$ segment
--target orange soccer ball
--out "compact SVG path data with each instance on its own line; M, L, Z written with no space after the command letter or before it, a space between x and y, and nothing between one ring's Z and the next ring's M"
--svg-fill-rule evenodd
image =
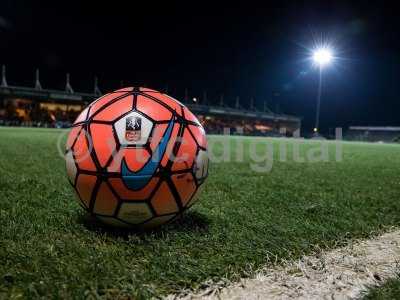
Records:
M196 193L204 182L208 174L207 142L204 130L195 116L180 102L165 94L148 88L125 88L105 95L91 103L79 116L70 131L66 146L66 165L68 177L78 196L81 206L100 220L110 225L122 227L152 228L167 222L178 216L196 201Z

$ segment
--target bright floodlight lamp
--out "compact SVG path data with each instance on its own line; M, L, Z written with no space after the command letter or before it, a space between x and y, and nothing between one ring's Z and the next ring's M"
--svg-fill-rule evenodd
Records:
M332 61L333 57L331 52L330 50L325 48L323 48L315 50L312 57L315 63L319 65L321 67L328 64Z

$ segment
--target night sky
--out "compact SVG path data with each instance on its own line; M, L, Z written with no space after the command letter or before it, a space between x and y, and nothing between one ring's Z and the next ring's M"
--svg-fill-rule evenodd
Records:
M310 49L319 41L331 42L335 51L335 63L323 70L321 125L323 132L331 127L354 125L400 125L399 77L400 73L400 32L397 9L388 2L345 2L329 1L313 2L293 1L265 2L264 6L249 1L217 3L198 1L194 2L148 1L147 3L108 1L104 3L84 1L36 1L2 0L0 6L0 63L7 65L8 84L33 85L35 68L40 68L42 86L46 88L64 88L65 72L70 72L72 86L77 91L92 92L94 74L99 77L101 90L105 92L120 88L121 82L125 85L143 85L163 90L168 84L169 94L182 99L186 87L192 97L202 97L203 90L207 90L209 101L217 103L221 92L232 106L236 95L240 96L242 106L248 107L251 97L255 98L256 104L261 110L263 101L267 101L271 109L304 117L304 129L310 130L314 123L318 78L318 70L312 66Z

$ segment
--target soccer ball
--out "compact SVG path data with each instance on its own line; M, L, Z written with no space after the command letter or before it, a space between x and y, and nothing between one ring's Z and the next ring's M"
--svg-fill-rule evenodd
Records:
M92 103L78 116L69 134L66 146L66 167L69 180L76 192L80 203L83 208L103 222L113 226L123 227L152 228L172 220L195 203L198 190L203 184L208 174L207 142L204 129L194 115L183 104L169 96L155 90L142 88L124 88L105 95Z

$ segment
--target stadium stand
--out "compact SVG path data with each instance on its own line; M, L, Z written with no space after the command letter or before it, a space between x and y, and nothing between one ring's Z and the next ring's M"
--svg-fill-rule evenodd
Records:
M36 80L33 88L7 85L5 66L2 70L2 78L0 88L0 125L7 126L22 126L68 128L85 106L101 95L96 78L93 93L80 93L73 90L69 80L69 73L66 78L65 90L59 90L43 89L39 79L39 71L36 71ZM264 111L257 111L251 103L251 109L242 109L237 100L235 109L221 103L215 106L197 103L189 100L186 91L183 103L194 113L198 116L208 133L215 134L222 134L228 127L232 134L275 136L290 135L301 127L301 118L283 114L277 114L268 109L264 104Z
M400 142L400 127L383 127L361 126L350 126L345 138L349 140L353 140L371 142Z

